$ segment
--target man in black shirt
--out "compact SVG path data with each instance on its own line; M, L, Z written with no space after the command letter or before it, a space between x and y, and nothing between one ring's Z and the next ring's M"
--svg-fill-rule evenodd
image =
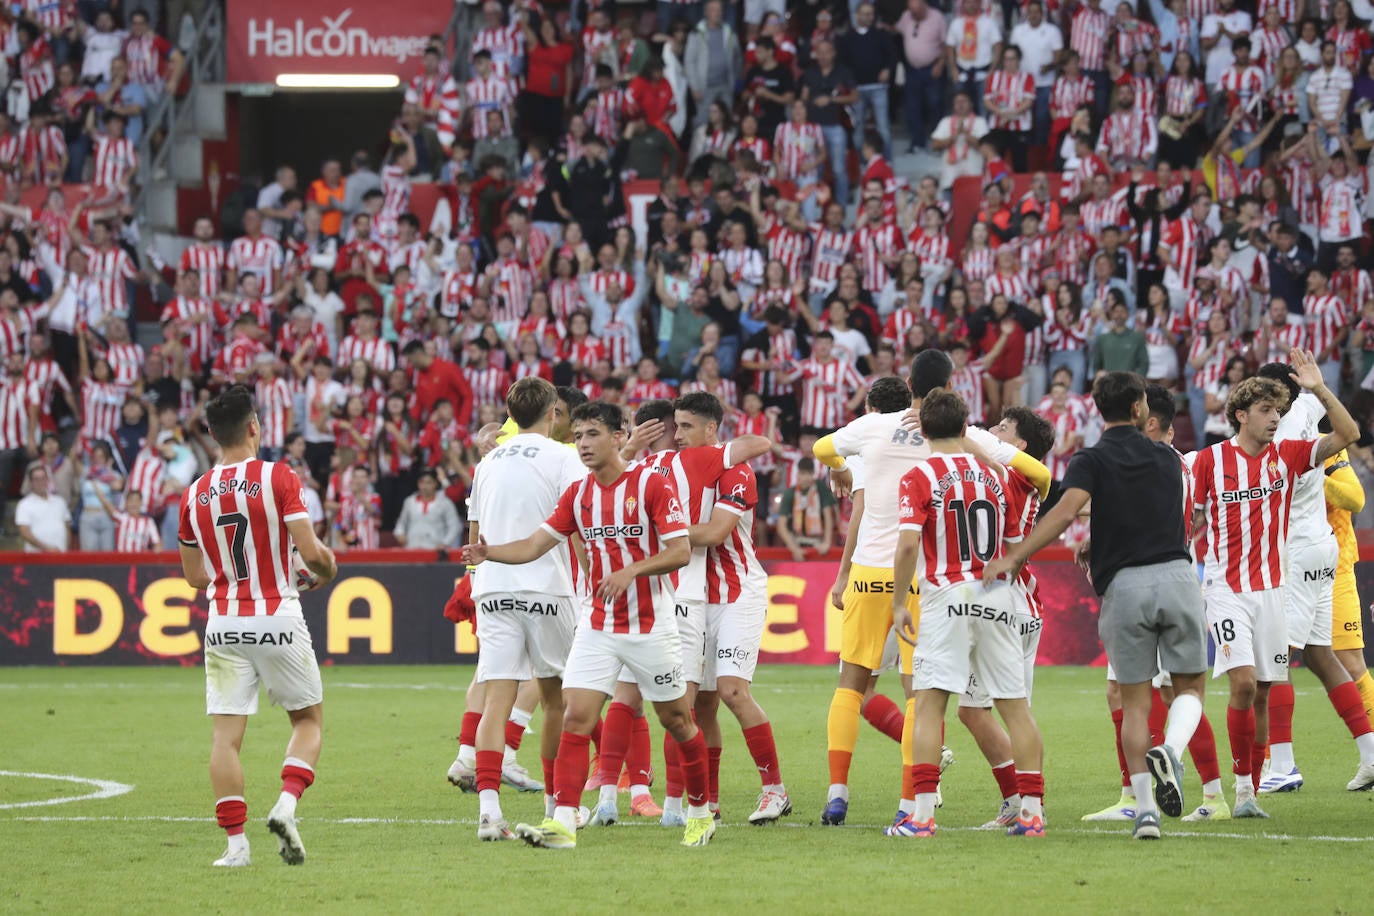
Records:
M554 202L562 219L579 221L588 245L595 251L609 236L610 208L615 195L616 179L613 171L604 158L605 147L603 141L595 135L589 135L585 142L582 156L562 168L563 185L554 193Z
M790 70L775 63L776 45L772 36L762 36L755 44L756 63L745 75L744 94L750 112L757 118L759 126L759 136L772 143L777 128L786 118L786 109L796 97L796 83Z
M1123 710L1122 745L1137 801L1134 836L1139 839L1159 838L1159 808L1174 818L1183 812L1180 757L1200 722L1207 656L1201 585L1188 546L1185 471L1180 455L1165 443L1152 441L1143 432L1150 416L1144 380L1134 373L1111 372L1096 379L1092 395L1105 424L1100 443L1075 454L1064 476L1062 497L1023 540L985 568L985 582L1016 574L1034 553L1056 540L1092 500L1090 565L1092 584L1100 596L1099 633L1120 685ZM1172 676L1174 692L1164 744L1149 749L1150 684L1161 664ZM1157 783L1151 800L1151 775Z
M842 121L842 109L858 101L857 82L847 68L837 64L835 47L830 40L818 40L812 48L814 62L805 72L802 79L801 97L808 105L807 119L821 127L834 176L836 200L847 205L849 188L847 169L847 136Z
M875 26L875 8L871 2L862 2L854 12L854 26L836 39L839 61L856 77L859 100L854 111L853 147L858 150L863 139L868 112L872 113L877 131L882 138L884 156L890 160L892 156L888 92L897 61L896 46L890 33Z

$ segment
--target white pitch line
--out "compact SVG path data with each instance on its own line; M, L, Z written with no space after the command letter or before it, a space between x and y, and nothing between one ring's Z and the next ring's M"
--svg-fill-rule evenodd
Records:
M25 778L59 781L91 786L96 790L83 795L58 797L26 802L0 803L0 809L18 809L47 806L116 797L132 791L134 786L110 780L104 780L65 775L0 770L0 777Z
M1188 831L1166 831L1165 838L1189 838L1318 842L1327 843L1362 843L1374 841L1374 836L1294 835L1289 834ZM390 818L370 817L310 818L300 818L303 824L357 825L368 826L477 826L478 820L468 818ZM103 823L112 822L215 823L213 817L167 816L145 815L141 816L17 816L0 820L39 823ZM1072 828L1058 830L1050 827L1050 835L1078 835L1129 838L1128 832ZM653 820L621 822L617 827L659 827ZM941 827L941 832L988 832L975 827ZM847 824L842 829L879 831L880 825ZM794 822L783 822L776 825L783 828L806 829L814 825ZM743 827L742 823L721 826Z

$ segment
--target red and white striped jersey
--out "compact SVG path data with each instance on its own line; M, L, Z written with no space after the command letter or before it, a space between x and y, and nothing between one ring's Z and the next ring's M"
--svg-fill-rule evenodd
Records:
M38 328L39 323L49 312L49 307L45 304L21 307L15 312L13 322L0 314L0 360L15 352L28 353L32 336Z
M1138 163L1144 164L1153 156L1158 144L1156 122L1152 113L1147 114L1133 109L1129 112L1115 111L1106 118L1102 126L1096 150L1114 168L1120 168Z
M945 266L952 263L949 238L946 233L930 234L918 228L914 228L908 237L909 246L918 256L923 267L930 264Z
M113 380L116 384L131 388L141 377L146 357L143 347L135 343L110 344L104 355L111 368Z
M1115 28L1112 33L1110 47L1116 58L1125 66L1137 52L1147 53L1159 49L1160 45L1159 31L1152 25L1142 20L1134 20L1128 28Z
M987 76L984 94L985 101L991 101L1002 109L1012 109L1027 102L1034 102L1036 89L1033 75L1026 73L1008 73L999 69L992 72ZM1019 115L1009 116L998 114L990 114L990 126L995 130L1028 131L1031 127L1034 104Z
M862 266L864 289L876 297L888 282L890 274L887 266L882 259L886 257L898 257L904 248L904 241L901 231L895 223L885 223L878 225L865 225L858 228L853 235L854 250Z
M2 133L0 137L0 172L6 176L12 178L16 177L23 161L23 148L18 134L12 133Z
M820 126L812 123L799 124L789 121L780 124L776 130L773 143L776 154L781 156L780 178L796 182L818 180L820 157L824 148L824 139Z
M173 49L167 39L150 30L139 36L130 36L124 41L123 54L128 62L128 70L130 82L153 90L155 95L160 93L164 82L163 72L164 64L169 58Z
M1055 120L1070 120L1080 107L1093 105L1095 97L1095 85L1087 75L1081 73L1078 77L1073 79L1060 75L1051 87L1050 108L1051 117Z
M1295 439L1269 443L1258 456L1249 456L1234 437L1198 452L1193 465L1194 507L1206 513L1207 547L1204 559L1204 582L1223 581L1232 592L1241 593L1274 589L1283 586L1286 568L1289 519L1294 485L1302 474L1320 465L1317 439Z
M179 270L194 269L199 276L200 296L210 299L217 297L221 289L223 275L226 265L226 254L224 248L217 243L204 245L196 243L183 250L179 263Z
M776 368L754 371L752 389L765 398L792 396L794 389L790 376L793 361L797 359L799 353L795 333L791 328L783 328L778 334L769 336L769 350L765 352L756 347L747 348L740 358L750 362L767 362Z
M983 384L984 368L981 360L971 360L962 368L953 369L949 383L950 389L960 396L969 410L969 423L982 423L985 417L984 404L984 388Z
M1366 53L1370 50L1371 40L1369 33L1356 22L1350 21L1349 27L1343 28L1334 24L1327 30L1325 37L1336 45L1338 64L1354 73L1358 72L1360 63ZM1329 19L1329 13L1324 12L1323 16ZM1324 2L1322 8L1327 9ZM1287 21L1297 21L1292 19Z
M737 137L732 146L729 157L733 162L741 151L748 151L753 153L757 161L767 169L773 160L772 149L772 143L768 139L756 136L752 138Z
M383 167L380 174L383 197L382 209L378 212L377 221L389 223L394 229L395 219L409 209L411 190L410 179L404 169L392 164Z
M638 329L636 325L613 318L602 326L600 340L606 357L614 367L623 366L628 367L637 364L641 355Z
M165 464L154 445L148 444L137 453L127 481L127 491L141 493L145 512L156 514L162 510L166 502L163 490Z
M830 431L844 425L849 420L846 402L858 391L865 387L863 378L849 362L837 358L823 363L811 358L799 362L791 375L791 380L801 379L802 388L801 425Z
M1094 10L1084 5L1079 7L1072 17L1069 39L1069 47L1080 55L1080 63L1083 70L1090 71L1105 70L1108 38L1112 25L1111 16L1104 10Z
M1205 86L1201 80L1194 77L1186 78L1178 76L1169 76L1164 83L1165 114L1178 119L1185 118L1197 110L1206 106L1207 98Z
M34 19L47 33L56 33L64 30L73 23L75 17L79 15L76 10L76 4L70 0L23 0L23 11L26 17Z
M39 391L37 386L22 377L16 380L7 376L0 379L0 449L5 451L37 445L37 436L31 421L39 407Z
M518 322L526 313L534 285L534 277L529 267L513 258L497 260L487 267L485 275L491 284L492 298L490 304L493 322Z
M583 372L598 360L606 357L607 351L600 339L592 335L588 335L580 340L569 338L564 339L560 344L559 351L559 359L581 366Z
M378 337L364 339L355 335L348 335L339 342L337 366L347 367L360 358L370 365L375 373L384 375L396 367L394 352L388 342Z
M270 296L276 289L275 276L283 265L283 250L276 240L263 236L253 239L247 236L242 236L231 242L225 266L236 275L246 272L257 274L261 281L260 291L263 296Z
M240 296L228 305L227 313L231 324L244 314L251 315L259 328L270 329L272 323L273 307L260 297L253 300L249 300ZM225 328L225 337L232 336L232 328Z
M30 46L19 54L18 61L19 74L26 88L30 102L36 102L49 92L55 86L55 76L52 52L46 39L40 35Z
M1368 271L1352 268L1335 270L1331 275L1330 288L1331 292L1340 299L1344 307L1346 321L1353 325L1358 322L1362 313L1363 306L1374 298L1374 285Z
M1199 23L1207 16L1218 12L1218 0L1187 0L1187 19Z
M710 386L698 379L682 383L681 394L700 392L714 395L725 409L725 418L722 424L722 428L728 431L730 423L731 409L739 406L738 386L733 379L721 378L715 386ZM731 437L722 432L721 439L727 439Z
M745 584L751 581L760 589L766 582L766 576L754 550L752 532L755 510L759 501L755 473L747 463L728 468L717 483L714 508L738 516L738 521L724 542L708 549L706 561L706 603L711 604L729 604L740 599Z
M380 531L381 501L378 495L370 492L357 496L350 492L345 492L340 498L340 505L334 526L346 536L345 544L348 549L365 550L377 550L380 546Z
M115 429L119 426L121 410L128 393L128 387L110 382L99 382L88 376L81 382L81 396L83 420L82 437L87 442L98 439L112 439Z
M1184 289L1192 289L1197 267L1201 230L1188 213L1179 218L1170 222L1165 232L1164 245L1169 250L1172 265L1179 275Z
M504 409L507 393L511 386L510 376L505 370L490 366L482 370L471 367L463 367L463 372L472 390L474 409L488 404Z
M1257 356L1262 363L1275 362L1288 362L1292 348L1307 348L1307 329L1300 321L1290 320L1281 325L1274 326L1266 316L1263 327L1256 340ZM1267 343L1263 349L1259 349L1259 339L1261 335Z
M519 62L524 56L524 36L519 24L513 23L495 27L485 27L478 30L473 38L471 53L475 55L477 51L486 50L491 54L494 74L503 78L511 76L519 67Z
M986 281L986 292L989 300L995 295L1000 294L1006 296L1009 302L1025 305L1033 299L1033 288L1026 275L1020 272L1005 274L999 271L992 274Z
M161 316L162 323L171 320L185 322L181 340L194 361L198 361L201 369L208 368L215 349L215 336L217 331L229 326L229 319L217 302L205 298L189 299L179 296L165 304ZM195 316L210 315L208 321L200 322Z
M594 87L596 83L595 68L598 63L610 63L614 58L615 33L609 29L603 32L589 27L581 29L580 42L584 64L584 72L582 83L583 87Z
M625 388L625 402L632 407L637 407L642 403L649 400L662 399L673 400L678 394L673 384L659 380L648 382L636 379Z
M1188 329L1186 321L1182 315L1168 308L1163 315L1157 314L1152 315L1148 324L1143 329L1148 346L1173 346L1168 335L1172 334L1175 340L1179 339Z
M776 221L765 233L768 260L778 260L783 264L789 281L794 281L800 276L809 246L809 238L806 233L795 231Z
M812 254L811 287L812 291L830 290L837 285L839 269L848 259L854 247L855 233L843 230L831 230L820 223L812 226Z
M1250 134L1258 130L1259 120L1249 108L1251 101L1255 96L1263 93L1266 85L1266 79L1264 71L1252 64L1243 68L1234 65L1226 69L1222 74L1219 81L1219 88L1229 93L1228 113L1232 113L1239 109L1246 111L1237 124L1236 129Z
M1038 516L1040 505L1039 492L1020 471L1008 468L1004 490L1008 505L1005 537L1013 541L1019 541L1029 534ZM1016 584L1023 589L1033 618L1040 619L1044 613L1038 590L1038 582L1033 572L1031 563L1025 563L1017 577Z
M989 247L980 248L970 245L965 247L961 255L960 271L966 284L975 281L985 281L992 275L995 264L995 250Z
M1283 50L1293 45L1293 39L1283 27L1272 31L1266 26L1262 26L1249 34L1252 50L1251 61L1260 68L1267 81L1272 84L1277 74L1278 59ZM1295 18L1292 22L1297 23Z
M24 172L35 174L39 179L57 175L63 157L67 155L67 145L61 128L51 124L41 129L34 129L31 124L26 124L19 131L19 141L22 152Z
M133 515L123 512L115 512L113 516L116 526L115 550L120 553L154 552L161 550L161 539L158 527L153 518L146 514Z
M1360 177L1352 176L1340 180L1328 173L1319 181L1320 197L1320 217L1318 222L1319 238L1322 243L1330 243L1358 238L1362 232L1362 186Z
M577 532L586 544L593 608L588 623L593 630L626 634L651 632L660 613L671 613L672 587L666 576L639 576L623 594L609 602L600 595L600 585L610 575L663 550L667 540L687 536L687 517L680 498L669 479L644 462L628 467L612 485L603 487L593 475L566 489L552 515L544 523L542 528L563 539Z
M1225 346L1219 347L1203 365L1193 372L1193 386L1201 391L1224 375L1226 363L1234 356L1243 355L1244 343L1235 337L1229 337ZM1190 345L1187 357L1189 361L1201 356L1211 346L1205 334L1198 333Z
M505 134L510 132L510 108L518 94L512 79L494 73L485 79L477 77L470 80L464 85L468 108L471 112L472 120L471 128L474 139L484 139L489 137L486 114L489 110L502 112Z
M1131 222L1125 202L1121 198L1113 196L1101 200L1093 199L1084 202L1080 207L1080 215L1083 228L1093 237L1099 237L1103 229L1108 226L1125 227L1130 226Z
M1118 85L1131 85L1133 89L1133 110L1138 114L1149 117L1154 117L1158 111L1158 84L1152 76L1139 74L1131 74L1120 81Z
M451 319L457 319L470 305L476 293L478 276L476 272L452 269L445 272L442 283L439 313Z
M441 145L447 149L453 142L461 113L460 92L457 84L451 77L440 74L429 77L422 73L412 78L406 89L405 102L416 105L426 112L433 111L437 104L437 117L435 123L435 131Z
M114 189L126 188L129 177L138 164L137 152L133 143L126 136L116 140L102 134L95 136L95 165L91 183L99 188Z
M1047 455L1046 459L1052 475L1056 479L1062 479L1074 454L1078 451L1078 447L1058 451L1072 436L1077 435L1086 424L1087 418L1081 407L1077 409L1071 403L1069 408L1062 411L1051 409L1043 412L1046 419L1052 423L1055 433L1054 439L1056 448Z
M561 321L565 322L572 313L583 309L583 301L579 282L574 278L555 278L549 282L548 293L553 314ZM596 278L594 273L590 280L594 283Z
M26 361L24 379L34 385L39 399L40 421L45 430L55 429L52 414L52 401L55 390L60 389L68 394L72 391L70 383L58 363L50 355L41 359L30 359Z
M234 465L216 465L185 491L181 502L178 539L182 545L199 549L211 581L206 594L211 616L209 627L215 628L215 617L301 616L301 612L291 564L291 540L286 523L298 519L308 519L299 478L287 464L250 459Z
M1008 505L1002 482L992 470L972 456L965 454L935 454L920 461L902 478L899 490L899 531L916 531L920 536L921 548L917 560L918 591L981 580L984 564L1002 556L1003 541L1006 536Z
M1049 265L1051 258L1050 250L1053 241L1053 237L1043 231L1030 239L1024 236L1016 238L1013 243L1019 255L1022 274L1033 291L1041 287L1041 272Z
M1111 170L1098 154L1094 153L1077 161L1076 167L1066 168L1062 175L1061 192L1061 199L1065 201L1076 200L1091 188L1091 179L1098 174L1112 175Z
M633 278L627 271L618 268L610 270L599 268L587 276L588 284L593 291L601 296L605 296L608 288L613 283L619 286L626 297L630 296L636 287Z
M1298 214L1300 222L1307 226L1315 226L1320 219L1320 195L1311 163L1300 155L1290 157L1281 164L1281 177L1290 199L1291 204Z
M126 292L126 282L136 278L138 272L126 251L116 245L104 250L85 248L89 261L87 277L98 285L104 311L126 316L128 309L128 298Z
M924 321L926 317L919 303L908 301L905 307L894 310L887 318L883 327L881 339L900 348L907 332L911 327Z
M1336 296L1329 293L1321 296L1306 295L1303 300L1303 308L1305 315L1305 325L1309 333L1310 346L1317 360L1322 361L1333 358L1339 361L1340 352L1337 346L1339 332L1348 325L1344 317L1344 306Z
M618 142L623 124L626 105L626 91L618 86L614 86L603 92L597 91L589 101L585 110L588 125L594 134L612 144Z
M285 379L279 377L275 377L268 381L259 380L256 386L255 399L262 430L261 437L261 445L265 448L278 449L284 447L285 436L291 431L288 425L288 419L293 407L292 393Z
M211 367L213 374L225 376L234 379L248 381L247 377L253 372L257 356L266 351L264 345L254 338L236 334L224 349L220 351Z

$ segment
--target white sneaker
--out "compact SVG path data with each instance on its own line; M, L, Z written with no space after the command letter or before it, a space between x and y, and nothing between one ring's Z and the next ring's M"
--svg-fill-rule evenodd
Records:
M267 824L269 831L278 837L279 855L287 865L299 865L304 863L306 855L304 847L297 829L295 816L284 813L280 800L269 814Z
M1180 819L1184 822L1195 822L1228 820L1232 817L1230 808L1223 795L1204 795L1203 802L1191 813Z
M756 825L761 825L775 822L783 816L791 813L792 809L789 797L784 793L770 792L761 792L756 809L748 817L748 823Z
M1366 763L1362 763L1357 771L1356 775L1347 785L1347 791L1364 791L1374 788L1374 764Z
M1268 794L1293 792L1303 788L1303 777L1295 766L1290 773L1278 773L1271 770L1261 781L1257 794Z
M226 851L224 855L213 862L213 866L218 867L243 867L251 865L250 850L246 846L240 850L236 851Z
M583 805L578 807L576 825L579 830L587 826L591 819L592 814L590 810L587 806Z
M543 792L545 788L543 783L532 778L525 767L512 760L502 765L501 779L503 783L516 789L521 792Z
M680 810L670 810L665 808L660 820L661 827L686 827L686 816L684 811Z
M618 806L615 800L599 802L587 824L591 826L609 826L615 824L618 819Z
M1019 797L1003 799L1000 806L998 815L992 820L975 829L982 830L993 830L1004 829L1015 824L1019 817L1021 805Z
M447 778L450 783L466 793L473 793L477 791L475 781L476 775L474 766L463 761L461 757L456 759L447 771Z
M487 815L482 815L479 820L479 824L477 832L478 839L482 841L504 841L517 839L516 835L504 818Z

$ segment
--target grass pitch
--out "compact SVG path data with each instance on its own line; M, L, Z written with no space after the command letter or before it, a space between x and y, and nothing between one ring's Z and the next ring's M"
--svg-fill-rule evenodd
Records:
M794 814L778 825L759 829L744 824L759 786L734 720L722 709L726 746L721 779L725 824L707 849L679 848L680 831L637 822L582 831L578 850L562 853L475 840L476 799L446 784L469 667L326 667L325 746L318 781L301 802L301 829L310 859L301 869L281 865L263 820L275 797L288 725L281 711L266 708L251 722L244 749L254 866L234 871L209 867L225 846L215 822L206 768L209 739L200 668L0 669L0 772L73 776L133 785L126 794L53 804L19 805L101 793L103 785L0 774L0 911L91 912L591 912L626 906L688 912L877 912L909 907L960 913L1012 909L1022 912L1368 912L1362 855L1374 838L1374 795L1343 790L1359 761L1347 734L1309 672L1299 672L1295 741L1306 787L1296 794L1262 799L1273 819L1188 825L1166 820L1162 843L1134 843L1126 825L1084 824L1078 818L1115 800L1118 781L1101 669L1043 668L1037 675L1036 710L1045 738L1049 837L1033 842L970 830L996 813L995 783L965 730L951 717L948 734L958 762L945 774L940 836L931 841L887 840L879 831L896 809L899 755L895 743L863 724L853 772L849 824L839 829L817 825L826 787L825 718L835 672L828 668L761 668L756 693L773 720ZM502 791L508 820L539 820L543 796ZM1224 695L1216 682L1208 704L1225 760ZM538 738L530 734L520 758L537 775ZM1190 809L1201 792L1191 766L1185 782ZM891 675L883 686L896 698L900 687ZM661 734L654 724L656 768Z

